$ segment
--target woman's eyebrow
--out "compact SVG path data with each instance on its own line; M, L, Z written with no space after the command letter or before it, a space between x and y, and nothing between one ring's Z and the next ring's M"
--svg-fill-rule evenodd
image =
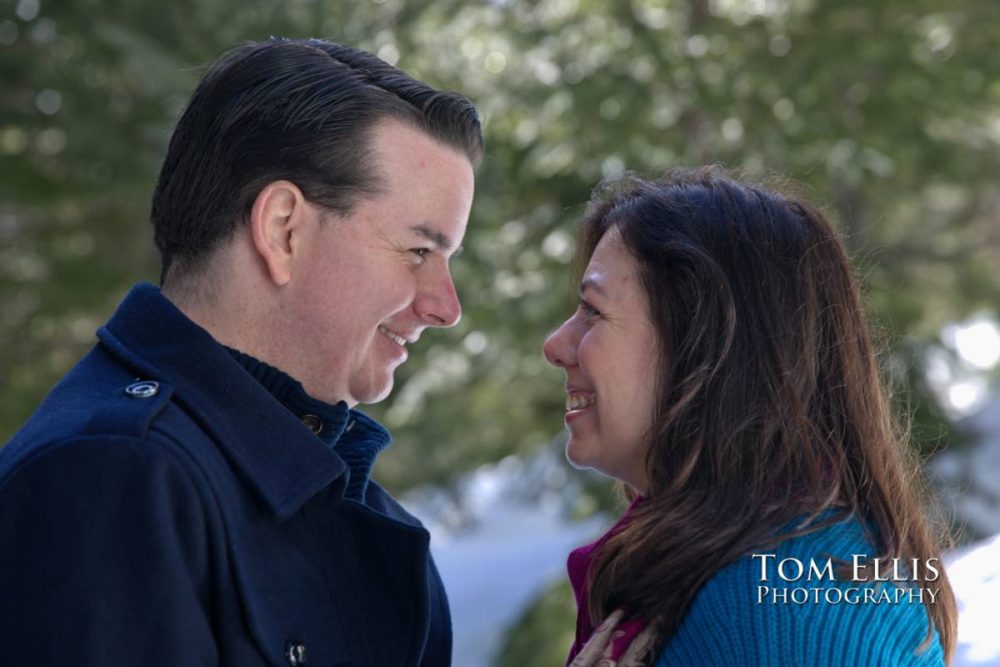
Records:
M587 289L592 289L602 296L607 298L607 294L603 287L599 282L592 278L586 278L581 281L579 292L581 297Z

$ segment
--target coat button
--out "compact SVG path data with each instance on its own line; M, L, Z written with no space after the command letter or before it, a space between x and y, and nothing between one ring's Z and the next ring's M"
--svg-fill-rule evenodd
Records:
M307 414L301 418L302 423L312 432L315 434L319 434L323 427L323 422L317 415Z
M295 641L289 641L286 645L285 654L289 664L293 667L299 667L307 664L306 661L306 647L302 643Z
M159 388L159 384L154 381L138 381L128 385L125 389L125 393L129 396L135 398L149 398L157 395Z

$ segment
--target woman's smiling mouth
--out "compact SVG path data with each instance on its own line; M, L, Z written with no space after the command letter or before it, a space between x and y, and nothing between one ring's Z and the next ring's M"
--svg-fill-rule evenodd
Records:
M567 392L565 407L566 412L586 409L597 402L596 394L585 392Z

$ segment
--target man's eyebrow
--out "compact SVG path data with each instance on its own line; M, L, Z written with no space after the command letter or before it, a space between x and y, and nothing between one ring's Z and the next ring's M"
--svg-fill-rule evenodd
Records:
M581 297L588 288L592 289L602 296L606 297L607 293L599 282L591 278L586 278L581 281L579 293Z
M427 239L436 245L439 250L447 251L451 249L453 244L452 240L445 234L425 224L419 224L410 227L411 231Z

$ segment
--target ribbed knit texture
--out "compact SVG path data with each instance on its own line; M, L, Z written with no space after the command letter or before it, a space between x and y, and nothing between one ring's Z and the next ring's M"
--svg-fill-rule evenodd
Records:
M348 467L350 475L344 497L364 502L372 468L378 454L390 444L389 432L373 419L356 410L349 409L346 402L342 401L335 404L329 404L309 396L300 382L281 370L240 351L226 347L227 351L277 400L301 420L307 416L318 419L319 427L315 434L342 458Z
M850 517L840 523L784 542L775 549L760 549L756 553L773 553L776 557L768 562L769 581L761 581L761 560L748 555L721 569L701 588L681 624L655 663L656 667L695 666L701 667L804 666L927 666L944 664L942 648L935 629L929 648L917 655L929 627L925 607L905 596L897 603L829 603L820 592L820 600L795 605L790 594L794 588L848 589L854 588L878 590L875 583L830 580L825 576L811 581L783 582L777 575L777 562L789 557L801 560L807 569L811 558L822 568L829 556L850 562L853 554L872 555L873 551L856 519ZM788 602L774 602L770 594L758 605L758 586L764 585L788 591ZM890 595L894 590L891 584L884 585Z

